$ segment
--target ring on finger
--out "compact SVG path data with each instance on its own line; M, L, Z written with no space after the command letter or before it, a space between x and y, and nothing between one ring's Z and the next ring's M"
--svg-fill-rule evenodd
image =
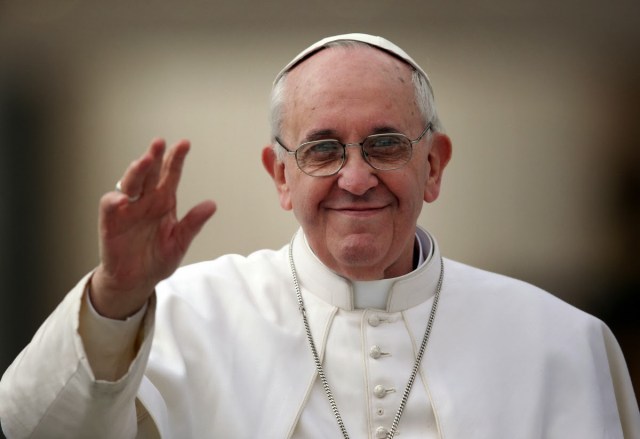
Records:
M134 202L140 199L141 195L140 194L134 195L136 196L131 196L125 193L122 188L121 180L118 180L115 186L115 190L118 192L123 194L127 196L129 202Z

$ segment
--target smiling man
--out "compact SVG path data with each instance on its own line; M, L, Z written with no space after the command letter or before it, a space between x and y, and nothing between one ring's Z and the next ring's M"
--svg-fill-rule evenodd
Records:
M278 251L260 250L246 257L232 255L175 270L189 245L216 207L210 200L197 205L180 220L176 219L176 190L189 144L183 140L165 154L164 141L155 141L145 155L131 164L115 188L100 200L100 265L73 289L2 378L0 385L0 417L7 437L178 438L392 438L623 438L640 438L640 416L621 351L605 324L531 285L442 258L434 237L416 225L423 203L437 200L444 170L451 156L451 142L441 129L427 75L403 50L383 38L358 33L326 38L303 51L277 75L272 94L272 141L262 152L262 162L275 183L282 209L292 210L301 226L290 243Z
M412 70L409 65L378 49L365 46L360 48L344 47L322 51L299 65L287 75L283 93L281 133L277 140L280 146L291 152L290 145L296 145L297 155L280 161L271 148L264 149L263 162L277 184L281 206L294 212L314 253L331 269L344 277L355 280L373 280L399 276L412 271L416 223L424 201L431 202L437 198L443 170L451 155L451 145L446 135L432 131L431 110L421 111L412 78ZM319 168L312 160L326 160L327 155L333 158L330 164ZM390 137L389 133L402 133L398 138ZM353 146L345 153L344 143ZM400 160L393 157L400 150ZM326 139L336 139L330 144Z

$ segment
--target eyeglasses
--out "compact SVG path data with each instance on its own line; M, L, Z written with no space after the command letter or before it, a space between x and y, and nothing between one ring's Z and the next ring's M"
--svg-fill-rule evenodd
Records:
M399 169L408 163L412 156L413 144L418 143L433 126L430 121L424 130L416 139L412 140L403 134L397 133L387 133L370 135L361 142L344 144L334 139L325 139L301 143L298 148L293 151L286 147L279 138L275 137L276 142L285 149L288 154L294 154L298 168L307 175L317 177L330 176L336 174L344 165L346 161L346 147L359 146L364 159L372 168L383 171Z

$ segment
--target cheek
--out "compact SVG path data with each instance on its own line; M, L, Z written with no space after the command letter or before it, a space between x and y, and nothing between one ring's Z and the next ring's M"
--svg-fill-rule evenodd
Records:
M412 221L420 214L424 201L424 189L427 179L428 170L423 170L411 169L411 172L407 172L402 176L403 178L394 181L390 181L387 185L398 201L400 210Z
M317 222L320 218L321 203L327 198L331 188L331 182L302 174L302 175L293 176L289 183L291 204L295 215L299 222L308 223Z
M298 212L306 210L309 202L308 197L304 195L309 191L303 175L296 169L286 173L287 184L291 206L298 217Z
M318 224L319 217L317 205L311 197L306 195L299 186L296 191L292 194L292 211L297 221L305 230Z

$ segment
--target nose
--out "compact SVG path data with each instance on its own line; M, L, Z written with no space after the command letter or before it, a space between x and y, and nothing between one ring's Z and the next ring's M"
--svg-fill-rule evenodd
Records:
M365 160L362 155L360 145L356 144L347 144L346 161L338 173L338 185L340 188L358 196L364 195L370 189L378 185L378 180L375 169L370 166Z

